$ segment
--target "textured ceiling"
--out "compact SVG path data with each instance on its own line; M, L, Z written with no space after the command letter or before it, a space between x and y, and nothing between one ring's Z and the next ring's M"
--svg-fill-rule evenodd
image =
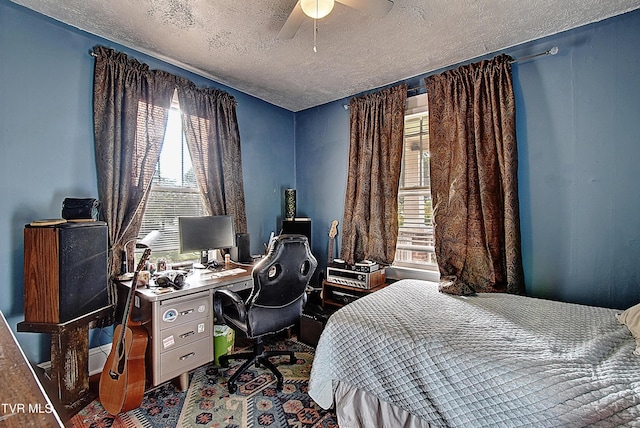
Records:
M318 21L317 54L313 50L313 19L306 19L292 40L277 39L279 30L296 4L295 0L12 0L16 3L88 32L167 61L236 89L292 111L298 111L504 49L518 44L640 8L640 0L396 0L387 16L376 18L337 2L330 15Z

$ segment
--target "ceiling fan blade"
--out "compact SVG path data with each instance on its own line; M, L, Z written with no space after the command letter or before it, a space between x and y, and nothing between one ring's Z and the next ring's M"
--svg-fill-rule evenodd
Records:
M334 0L345 5L362 11L376 17L381 17L386 15L390 11L394 4L394 2L390 0Z
M303 11L301 7L300 1L298 0L294 8L289 16L278 34L277 39L290 39L294 37L301 25L306 16Z

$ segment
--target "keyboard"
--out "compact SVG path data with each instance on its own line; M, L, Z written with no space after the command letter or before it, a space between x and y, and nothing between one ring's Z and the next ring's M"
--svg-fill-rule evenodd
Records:
M235 275L246 272L246 269L240 268L227 269L229 270L224 269L219 271L215 271L203 273L197 276L201 279L206 279L219 278L227 276Z

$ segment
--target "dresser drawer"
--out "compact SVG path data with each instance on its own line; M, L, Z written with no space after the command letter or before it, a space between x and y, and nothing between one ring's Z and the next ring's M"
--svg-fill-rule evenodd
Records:
M199 318L211 316L211 298L209 292L201 293L197 296L187 296L180 298L165 300L160 303L159 314L160 330L174 327L176 325L193 321Z
M183 323L161 330L160 334L161 352L163 353L171 350L202 339L211 337L212 322L210 317L205 317Z
M209 362L213 359L213 343L210 336L197 341L171 350L161 354L160 359L160 383L178 376L205 364Z

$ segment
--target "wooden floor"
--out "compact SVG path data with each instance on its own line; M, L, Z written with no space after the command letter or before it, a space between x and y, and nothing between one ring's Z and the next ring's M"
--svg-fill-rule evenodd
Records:
M62 421L42 385L25 356L0 310L0 372L2 376L0 383L0 427L62 427Z

